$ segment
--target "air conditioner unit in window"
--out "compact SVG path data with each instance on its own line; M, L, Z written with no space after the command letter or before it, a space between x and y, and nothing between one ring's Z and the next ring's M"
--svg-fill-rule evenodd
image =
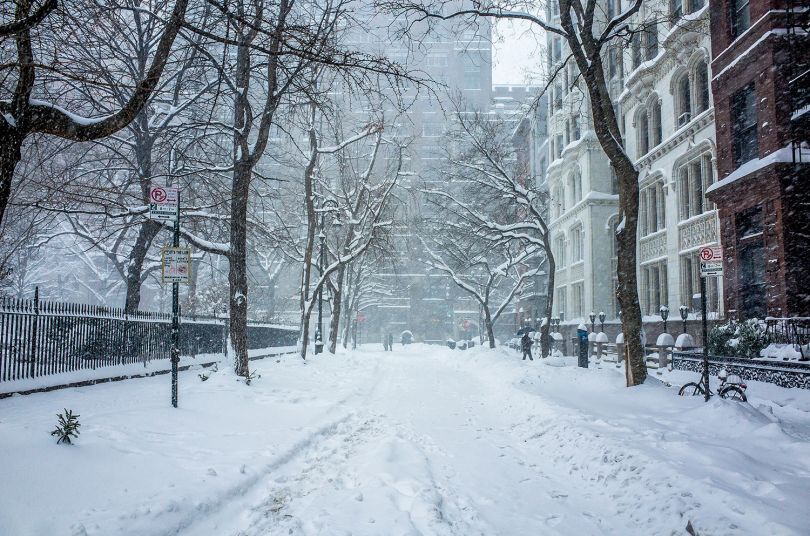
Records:
M689 122L691 120L691 116L690 112L685 112L680 115L678 119L678 126L682 126Z

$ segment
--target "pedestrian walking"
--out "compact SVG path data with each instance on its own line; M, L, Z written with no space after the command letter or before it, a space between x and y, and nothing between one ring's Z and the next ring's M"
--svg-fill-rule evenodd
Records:
M390 342L389 341L389 335L383 335L383 339L384 351L389 351Z
M526 360L527 355L530 360L534 360L531 353L531 349L533 342L529 336L528 332L524 332L521 338L521 347L523 356L521 360Z
M387 338L387 347L388 351L393 351L393 347L394 339L393 335L390 333L388 333Z

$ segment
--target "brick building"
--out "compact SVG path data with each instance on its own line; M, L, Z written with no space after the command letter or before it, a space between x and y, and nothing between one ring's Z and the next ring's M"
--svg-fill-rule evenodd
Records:
M808 145L810 48L808 44L808 0L713 0L710 23L712 47L712 86L715 110L718 181L707 189L707 194L718 207L721 239L725 255L724 297L726 314L733 318L810 316L810 291L805 278L810 272L810 182L810 149Z

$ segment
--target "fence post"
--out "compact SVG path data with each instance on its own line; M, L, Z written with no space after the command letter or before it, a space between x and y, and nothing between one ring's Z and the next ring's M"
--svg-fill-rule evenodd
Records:
M34 295L34 313L32 325L31 342L30 377L34 378L36 371L37 334L39 315L39 291L36 285Z

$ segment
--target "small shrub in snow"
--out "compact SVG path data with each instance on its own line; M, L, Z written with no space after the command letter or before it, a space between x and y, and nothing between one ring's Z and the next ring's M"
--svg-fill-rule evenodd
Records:
M208 380L210 376L210 373L202 373L198 374L199 379L204 382Z
M250 384L251 386L252 381L261 377L256 371L257 370L254 370L248 374L244 379L245 384L249 386Z
M73 414L71 410L64 409L64 413L57 414L58 420L57 427L51 433L51 435L57 437L57 444L64 443L71 444L73 439L78 438L80 424L78 420L80 415Z

